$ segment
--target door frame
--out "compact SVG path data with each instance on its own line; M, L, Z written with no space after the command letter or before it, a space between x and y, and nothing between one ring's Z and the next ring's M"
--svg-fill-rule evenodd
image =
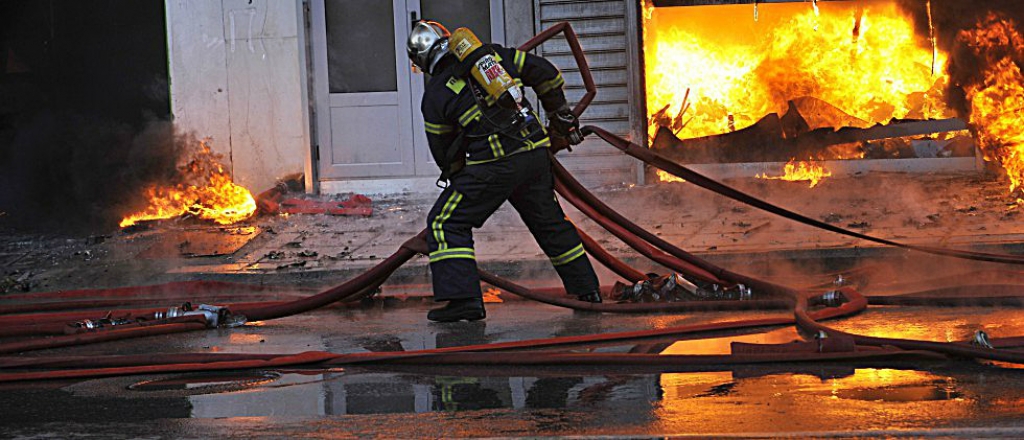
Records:
M372 92L347 94L331 94L330 89L327 51L326 0L310 0L310 38L313 71L310 77L315 106L316 144L313 148L318 176L317 180L323 182L377 177L384 174L396 177L410 177L415 175L415 152L408 148L400 149L400 161L362 164L353 164L344 172L339 176L332 176L332 160L328 155L333 153L333 128L331 124L332 108L391 106L397 107L398 118L393 129L397 131L397 142L401 145L410 145L414 142L411 124L406 122L412 119L412 101L408 99L411 73L405 60L405 43L409 29L407 21L409 0L392 0L395 41L396 90L391 92Z
M308 77L311 84L309 88L312 101L312 129L314 142L311 146L311 168L314 172L313 187L329 192L341 187L348 187L342 183L358 181L361 188L370 189L376 186L390 188L400 181L436 178L438 169L429 150L426 138L420 104L424 88L424 75L411 73L411 65L405 56L405 44L411 23L411 14L421 17L421 0L394 0L395 10L396 65L399 70L397 92L366 93L359 97L332 96L330 92L327 59L326 0L302 0L309 6L307 21L309 27L307 35L310 71ZM386 95L397 93L400 118L395 129L399 131L399 142L412 148L403 154L403 161L407 160L412 163L408 170L401 172L358 172L339 177L329 177L330 147L332 140L331 107L341 104L355 106L393 103ZM504 2L500 0L486 0L489 1L492 42L505 45L505 20ZM404 4L404 14L399 7Z
M429 146L427 142L420 102L422 98L425 86L424 74L413 74L410 78L411 86L412 116L413 144L415 159L416 176L438 176L439 170L429 150ZM492 42L501 45L505 45L504 1L500 0L487 0L490 5L490 15ZM417 17L422 18L420 0L408 0L409 13L415 12Z

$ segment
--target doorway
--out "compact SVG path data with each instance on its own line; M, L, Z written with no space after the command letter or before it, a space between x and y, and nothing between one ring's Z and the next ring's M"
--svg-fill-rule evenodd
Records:
M464 26L474 30L482 40L505 43L501 0L397 0L368 2L360 0L313 0L310 12L314 91L316 105L317 159L320 180L382 179L433 176L438 172L429 152L424 131L420 105L424 84L424 75L412 73L405 46L411 24L421 18L439 21L451 30Z

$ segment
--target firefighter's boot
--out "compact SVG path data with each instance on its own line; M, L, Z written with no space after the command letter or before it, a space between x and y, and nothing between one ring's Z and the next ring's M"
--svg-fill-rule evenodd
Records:
M486 317L483 301L481 298L473 298L469 299L459 299L451 300L443 307L435 309L429 311L427 316L428 320L438 322L454 322L463 320L472 321L483 319Z
M576 298L580 301L594 303L602 303L602 298L599 290L596 289L592 291L578 296Z

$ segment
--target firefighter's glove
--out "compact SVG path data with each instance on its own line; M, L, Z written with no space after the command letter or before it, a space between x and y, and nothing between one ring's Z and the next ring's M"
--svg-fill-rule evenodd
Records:
M583 137L581 134L579 121L568 106L564 106L549 114L549 131L552 137L563 139L567 142L569 146L581 144Z

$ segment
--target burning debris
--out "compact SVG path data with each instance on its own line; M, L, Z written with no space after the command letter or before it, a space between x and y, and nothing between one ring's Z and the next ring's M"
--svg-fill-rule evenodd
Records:
M784 166L784 175L780 176L770 176L766 173L757 175L755 178L773 180L780 180L792 182L810 182L810 188L817 186L824 178L832 176L832 173L826 169L823 165L807 162L797 162L794 158Z
M652 110L649 134L653 137L662 125L656 113L676 115L686 108L681 98L689 91L690 113L687 125L678 130L679 137L690 138L723 133L752 126L765 115L786 113L793 99L815 97L870 125L897 119L949 118L953 114L944 103L943 94L948 78L941 70L933 76L931 66L933 54L915 35L913 23L895 4L827 4L811 9L805 3L763 5L755 27L737 27L727 36L722 36L718 24L747 16L747 6L729 6L646 9L644 23L644 42L648 107ZM945 57L940 53L936 63L945 65Z
M668 7L672 2L645 0L643 23L649 130L653 147L676 160L691 163L745 162L836 159L973 156L976 143L986 160L1004 167L1012 193L1024 188L1024 137L1019 128L1024 118L1024 38L1021 27L1024 14L1019 2L999 0L989 2L908 0L885 2L755 4L751 26L733 26L729 35L723 35L718 24L749 16L748 5L720 5L712 7Z
M221 156L213 154L208 146L203 142L200 150L185 164L178 167L178 172L171 184L150 186L146 191L149 204L145 209L124 217L120 223L120 227L124 228L142 221L176 218L185 215L190 215L224 225L246 220L256 212L256 203L251 193L245 188L235 184L220 162Z
M1003 166L1011 183L1011 192L1016 191L1024 184L1024 132L1021 127L1024 122L1024 75L1021 71L1021 65L1024 61L1024 37L1019 30L1019 24L1013 20L1000 14L990 13L972 29L961 32L957 41L979 59L984 60L983 81L965 86L971 127L979 146L985 154L985 160L997 162Z

